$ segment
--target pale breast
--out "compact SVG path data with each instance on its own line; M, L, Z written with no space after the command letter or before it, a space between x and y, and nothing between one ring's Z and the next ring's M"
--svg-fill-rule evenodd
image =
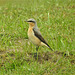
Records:
M29 28L28 31L28 36L30 41L34 44L39 46L41 43L41 41L35 36L33 31L32 28Z

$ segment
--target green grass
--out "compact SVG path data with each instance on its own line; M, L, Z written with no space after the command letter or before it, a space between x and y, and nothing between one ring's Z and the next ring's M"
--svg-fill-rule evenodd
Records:
M75 41L75 35L74 37L75 29L75 25L74 27L75 22L74 17L75 19L75 12L74 14L75 4L74 6L75 1L73 0L14 0L8 1L10 0L4 1L6 0L1 0L0 3L0 75L74 75L75 73L75 45L74 47ZM32 43L29 42L27 34L28 27L29 25L24 21L30 18L34 18L37 22L39 28L43 36L48 43L54 50L55 51L51 51L46 47L40 47L38 53L38 60L33 57L33 53L35 53L36 52L35 47Z

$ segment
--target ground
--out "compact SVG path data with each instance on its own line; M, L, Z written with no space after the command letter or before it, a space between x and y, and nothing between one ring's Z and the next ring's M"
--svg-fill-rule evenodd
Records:
M74 6L75 1L73 0L35 0L10 0L12 1L6 0L1 0L0 3L0 75L38 75L74 75L75 73L75 48L74 43L75 45L75 39L74 35L75 31L74 32L75 27L74 24L75 24L74 20L75 14L74 10L75 8L75 4ZM40 30L44 38L48 43L54 51L52 51L46 47L40 47L38 51L38 56L36 59L34 56L35 51L36 53L35 46L30 42L29 42L27 34L28 26L29 26L28 23L25 23L25 19L26 20L30 18L34 18L37 22L38 27Z

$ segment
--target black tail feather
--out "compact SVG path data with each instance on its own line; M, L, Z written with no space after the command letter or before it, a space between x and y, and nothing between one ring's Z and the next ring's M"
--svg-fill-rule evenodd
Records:
M53 51L53 49L47 44L45 45L47 45L49 49Z

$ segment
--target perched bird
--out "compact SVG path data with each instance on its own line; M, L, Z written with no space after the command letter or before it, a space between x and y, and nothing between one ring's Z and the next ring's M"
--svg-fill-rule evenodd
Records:
M27 19L29 20L25 21L29 23L28 36L29 40L34 44L36 45L36 51L38 51L39 46L46 46L50 49L52 50L52 49L47 43L42 36L37 26L37 24L35 20L33 19Z

